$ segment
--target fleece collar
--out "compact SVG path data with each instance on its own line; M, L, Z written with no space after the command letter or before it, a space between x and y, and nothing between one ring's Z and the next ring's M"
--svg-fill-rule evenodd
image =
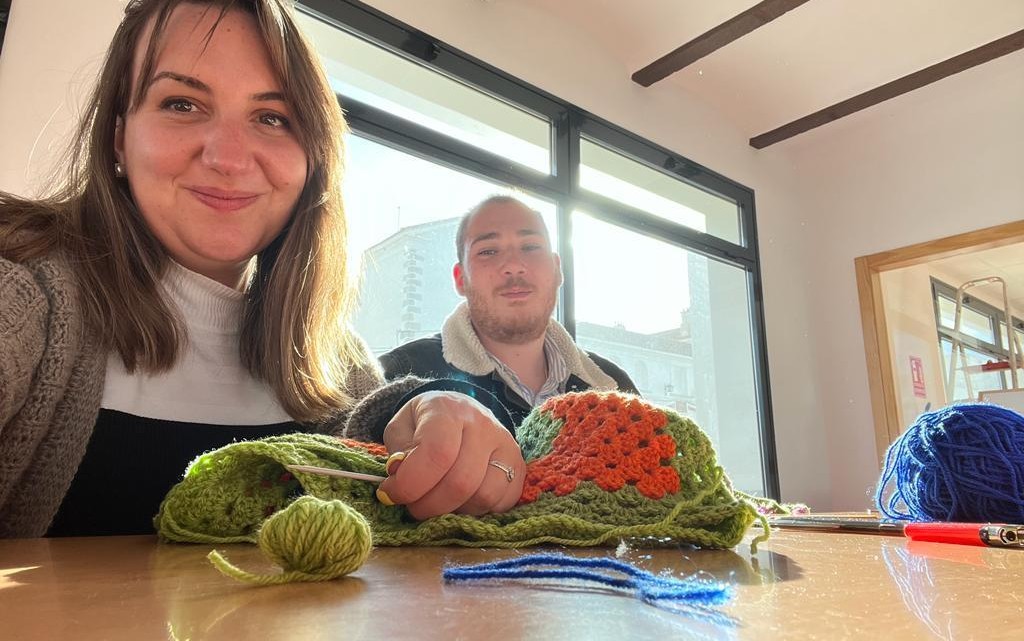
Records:
M480 341L471 323L468 305L464 300L446 320L442 328L442 347L444 359L453 366L472 375L482 376L494 372L495 366L490 355ZM610 391L617 389L615 380L603 372L584 350L579 348L565 329L558 323L552 319L549 323L546 331L565 360L571 374L577 376L595 390Z

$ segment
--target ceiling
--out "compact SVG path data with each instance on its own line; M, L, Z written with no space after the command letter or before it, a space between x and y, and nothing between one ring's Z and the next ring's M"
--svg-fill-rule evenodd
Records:
M930 262L930 268L941 273L950 280L949 285L956 287L970 280L992 276L1002 277L1006 281L1011 308L1018 313L1024 309L1024 245L1019 243L997 248L973 252L968 254ZM1001 292L998 285L985 285L972 292L982 298L991 301L1001 307Z
M811 0L651 86L651 90L666 84L682 88L717 109L748 137L756 136L844 100L1024 29L1024 0ZM624 78L760 2L757 0L496 0L520 3L553 15L589 35L621 63ZM956 285L983 276L1001 276L1007 281L1012 308L1024 311L1024 246L1018 244L938 261L934 264ZM1017 57L1024 74L1024 50L1009 54ZM986 293L998 294L997 288L987 286Z
M1024 0L811 0L653 85L667 83L683 88L719 110L750 138L883 84L1024 29ZM558 16L591 35L622 63L626 77L669 52L757 4L759 0L513 0ZM1019 56L1024 68L1024 50L1009 55Z

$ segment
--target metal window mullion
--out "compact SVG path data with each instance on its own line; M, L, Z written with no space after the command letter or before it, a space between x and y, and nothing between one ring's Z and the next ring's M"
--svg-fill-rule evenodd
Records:
M748 312L751 324L751 347L753 351L754 386L759 414L759 429L762 470L766 495L776 500L781 500L781 494L771 395L770 374L770 364L767 346L767 335L762 276L756 225L756 211L752 192L741 194L739 200L743 247L752 253L752 263L748 271Z
M572 242L572 213L574 208L571 195L578 183L579 157L579 128L572 111L566 110L557 122L555 144L555 176L564 192L557 202L557 219L560 257L563 274L561 322L572 337L576 338L575 291L575 266Z
M740 193L736 201L739 212L740 228L740 244L745 247L754 251L756 261L759 265L759 252L755 206L752 192L750 193Z
M757 406L759 413L759 431L762 473L766 495L776 500L781 500L776 446L773 420L766 329L760 268L756 267L747 272L748 286L748 310L751 326L751 339L754 385Z

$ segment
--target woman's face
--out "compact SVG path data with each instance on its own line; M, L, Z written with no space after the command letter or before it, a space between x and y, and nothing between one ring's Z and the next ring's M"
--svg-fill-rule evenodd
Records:
M227 12L208 41L206 37L220 11L186 3L174 11L161 38L152 77L135 81L148 82L143 101L127 113L115 137L115 151L125 170L133 198L150 229L175 261L187 268L232 287L239 287L248 261L279 234L287 222L304 186L308 160L290 124L291 116L253 16L239 11ZM144 35L135 54L135 76L139 69L149 38Z

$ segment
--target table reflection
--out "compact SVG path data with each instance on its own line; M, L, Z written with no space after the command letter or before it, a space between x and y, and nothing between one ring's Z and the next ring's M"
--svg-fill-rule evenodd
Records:
M974 628L973 623L966 626L961 620L963 615L981 603L997 595L978 590L975 582L964 582L965 574L975 575L988 570L1012 571L1008 575L1019 577L1024 569L1024 559L1020 555L978 546L886 539L882 546L883 559L893 582L897 585L906 608L917 617L936 638L951 641L971 636L965 627ZM992 588L999 591L1014 590L1013 584L993 581Z

